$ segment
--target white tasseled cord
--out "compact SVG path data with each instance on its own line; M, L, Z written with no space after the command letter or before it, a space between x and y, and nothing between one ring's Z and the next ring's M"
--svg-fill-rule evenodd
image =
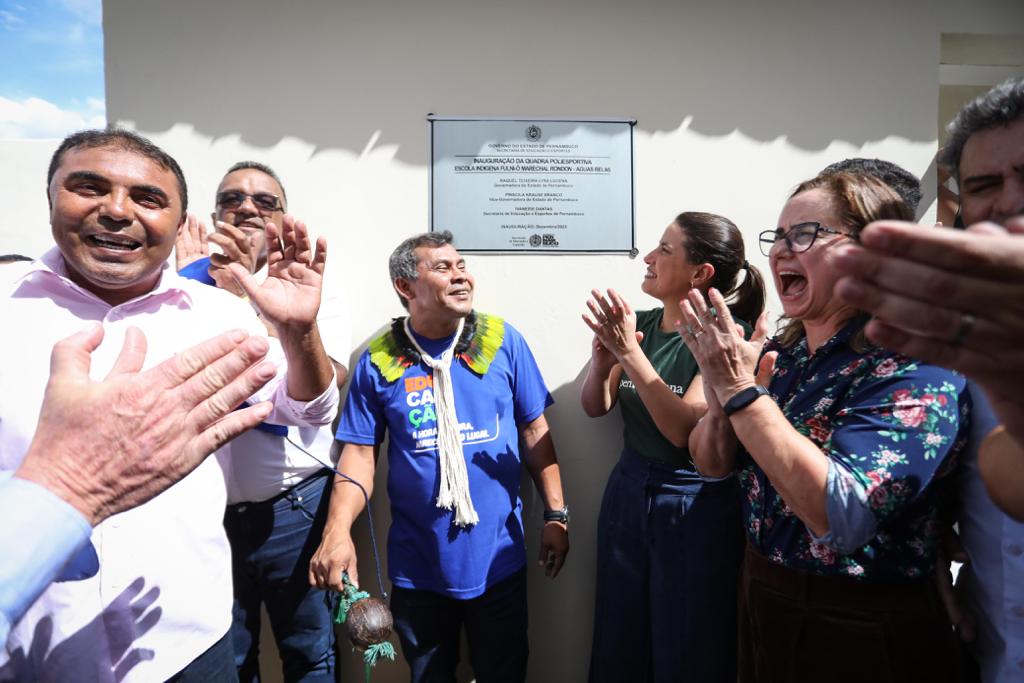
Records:
M450 510L454 508L456 525L463 527L476 524L479 518L471 499L467 471L461 442L451 370L455 347L459 341L464 325L464 319L460 319L452 344L438 359L434 359L421 348L413 335L406 316L404 327L407 337L418 352L426 365L432 369L433 392L437 417L437 447L440 465L440 478L439 493L436 503L437 507Z

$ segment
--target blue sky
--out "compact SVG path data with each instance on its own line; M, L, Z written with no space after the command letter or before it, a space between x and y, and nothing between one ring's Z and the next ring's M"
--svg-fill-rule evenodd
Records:
M0 138L54 138L84 127L103 125L105 120L102 18L102 0L0 0L0 134Z

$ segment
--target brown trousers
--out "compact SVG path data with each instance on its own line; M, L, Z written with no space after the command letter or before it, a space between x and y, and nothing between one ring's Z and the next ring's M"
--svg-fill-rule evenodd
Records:
M960 643L950 624L933 579L882 582L822 576L782 567L747 546L740 586L739 679L741 683L951 683L963 681L964 668Z

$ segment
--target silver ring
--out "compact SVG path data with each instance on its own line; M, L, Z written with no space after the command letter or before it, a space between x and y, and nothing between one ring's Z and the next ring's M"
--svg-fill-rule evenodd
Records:
M972 315L968 313L962 313L959 326L953 338L950 343L954 346L958 346L962 344L973 329L976 323L976 318Z

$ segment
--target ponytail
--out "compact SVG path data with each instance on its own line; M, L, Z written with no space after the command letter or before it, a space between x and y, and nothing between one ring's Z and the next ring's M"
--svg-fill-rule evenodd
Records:
M730 312L735 319L742 320L753 326L764 309L766 296L764 280L759 270L744 260L743 268L746 272L745 276L732 292L727 293L727 301Z
M765 285L760 272L746 261L744 243L742 235L736 225L727 218L715 214L696 212L684 212L677 216L675 222L683 231L689 261L695 264L708 263L714 267L715 273L710 285L718 289L726 299L733 318L753 325L763 310L765 302ZM740 282L739 274L741 270L746 270L745 275Z

